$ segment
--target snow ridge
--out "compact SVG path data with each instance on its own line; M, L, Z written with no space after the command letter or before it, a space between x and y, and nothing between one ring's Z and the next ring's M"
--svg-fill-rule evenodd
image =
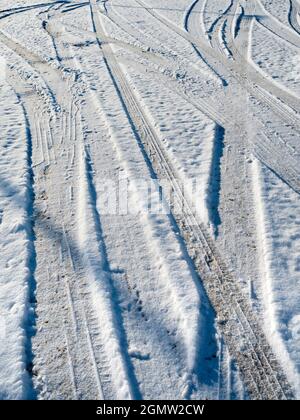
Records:
M269 222L268 215L265 205L265 193L264 189L269 187L264 186L264 182L261 164L255 159L252 166L253 174L253 182L254 198L256 202L256 214L258 235L260 239L259 243L261 259L260 263L262 276L262 298L265 312L264 321L265 331L269 341L289 380L294 386L297 397L299 399L299 374L296 373L295 366L287 349L286 344L280 332L281 328L281 322L278 309L278 303L276 299L276 293L274 293L274 274L272 266L274 255L274 250L270 233L273 229Z
M122 348L122 339L119 326L115 313L115 303L113 299L113 291L105 257L105 253L103 239L100 237L99 226L100 221L96 220L99 216L95 207L89 172L87 151L82 147L80 159L79 179L80 179L78 198L78 237L79 247L83 256L88 273L88 280L90 284L91 294L95 311L97 315L100 327L106 353L109 357L111 372L115 372L112 376L117 399L134 399L134 393L129 380L126 363L124 359L125 349Z
M34 253L31 221L32 201L32 181L30 171L30 134L27 130L24 112L18 98L12 89L7 83L3 82L0 86L4 100L0 104L1 123L0 166L1 187L0 194L1 201L0 216L0 263L2 271L0 281L0 399L26 399L34 397L29 373L31 361L31 355L29 337L32 333L33 309L30 303L33 285Z

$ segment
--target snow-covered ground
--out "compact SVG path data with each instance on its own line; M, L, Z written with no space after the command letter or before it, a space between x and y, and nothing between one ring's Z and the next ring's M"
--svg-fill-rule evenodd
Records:
M32 308L30 304L33 281L34 258L32 241L33 237L31 225L32 179L30 169L30 162L28 158L31 145L24 110L16 93L4 79L0 81L1 90L1 154L0 161L1 183L0 225L1 245L0 320L0 367L1 371L0 388L0 398L28 398L30 394L30 380L28 372L28 359L30 355L30 345L29 341L32 319Z
M0 2L0 249L0 399L281 399L300 398L300 288L299 153L300 5L298 1L264 0L126 0L54 2L9 0Z
M255 63L265 75L271 77L275 83L281 84L289 90L293 94L300 95L300 50L292 45L289 45L286 41L281 39L280 36L274 43L274 35L269 31L258 23L255 21L252 31L252 59Z

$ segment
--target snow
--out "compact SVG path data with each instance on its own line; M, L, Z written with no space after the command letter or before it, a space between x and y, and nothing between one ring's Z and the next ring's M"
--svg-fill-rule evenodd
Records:
M31 194L31 181L29 169L28 154L30 146L26 131L26 125L22 108L14 90L2 79L0 85L2 99L0 106L1 121L0 126L1 131L0 156L1 185L0 198L0 260L1 270L0 293L0 368L1 372L0 383L0 399L22 399L30 397L31 393L29 376L26 370L28 359L29 346L27 334L30 328L31 310L29 300L32 284L33 255L30 216Z
M212 1L207 1L205 2L204 13L204 24L208 33L212 32L213 30L214 25L218 22L220 16L224 15L225 10L229 8L233 1L229 0L224 0L218 1L214 0Z
M97 85L100 81L94 79L93 84L98 92L103 92L100 98L93 93L95 105L101 108L100 112L104 113L103 118L106 122L111 139L114 144L116 153L125 166L121 176L130 180L128 203L128 213L140 218L140 222L145 228L146 242L150 248L150 252L155 263L151 270L156 270L163 281L170 300L170 310L172 314L172 321L177 324L178 334L183 342L186 359L186 369L189 376L196 370L197 348L199 339L198 332L206 329L201 326L199 307L200 303L199 296L199 291L193 280L191 282L191 273L175 233L172 230L172 225L167 214L149 214L147 207L149 203L144 187L148 188L151 184L148 169L138 147L132 144L132 135L126 126L121 111L117 113L111 109L112 102L105 99L109 97L115 99L113 104L115 111L118 100L110 87L110 79L102 74L101 81L101 87ZM151 203L154 209L159 207L161 203L157 203L157 195L154 180L152 184L153 191ZM101 205L99 200L99 214L106 213Z
M133 0L126 0L127 7L122 7L122 19L125 20L126 24L122 23L122 28L124 28L123 38L128 37L128 33L132 34L132 30L128 25L129 23L139 21L138 33L139 37L137 38L141 41L146 38L146 45L150 47L155 53L159 47L162 57L170 58L176 67L175 68L184 64L185 70L192 68L205 75L205 80L211 83L216 83L216 76L201 59L199 62L199 57L192 45L186 42L180 37L167 29L163 30L161 28L157 21L148 14L140 7L134 7L137 3ZM114 34L116 30L115 26L112 26L110 21L106 21L105 26ZM159 9L159 11L164 16L164 10ZM134 27L134 34L137 35L136 27ZM183 29L183 22L178 26ZM118 10L118 7L114 7L113 10Z
M78 206L79 246L84 258L87 269L91 292L95 309L99 315L100 320L105 327L102 332L104 343L105 341L106 352L110 354L111 368L117 372L115 376L118 380L115 386L118 391L115 399L121 399L128 400L134 397L126 376L126 370L123 358L118 329L118 322L114 315L114 308L112 296L112 288L110 284L109 274L105 270L105 253L103 244L98 244L101 227L99 224L97 211L94 207L93 198L93 193L88 166L88 156L83 148L80 152L80 185L78 197Z
M284 0L275 2L271 0L258 0L258 2L262 4L266 11L270 13L270 15L277 19L288 26L288 16L290 8L290 0Z
M175 5L173 0L168 0L164 1L163 6L160 0L155 0L151 1L151 7L157 11L172 22L176 23L178 26L182 27L184 22L183 18L184 14L188 9L190 5L190 0L180 0L176 2L176 4Z
M299 399L300 322L299 295L300 252L299 151L299 37L292 23L290 1L184 0L123 0L55 3L6 1L0 12L0 273L0 399L201 399L242 399L281 396L274 383L283 371ZM263 381L254 362L247 370L226 329L226 311L237 319L237 349L250 341L257 321L264 328L262 343L258 328L257 356L266 339L279 363L266 382L259 383L260 395L253 391L256 380ZM184 208L176 208L171 215L169 202L178 189L185 195ZM229 301L223 287L231 276L235 286ZM221 291L209 289L216 279L221 281ZM256 371L249 383L249 369Z
M267 333L282 363L297 391L299 387L300 372L299 367L299 300L296 291L299 287L299 271L300 223L298 219L300 202L299 195L294 192L268 169L255 160L253 164L255 196L257 201L258 234L261 239L260 248L263 279L262 286L262 298L264 302L266 318L265 323Z
M209 202L213 181L212 157L214 147L218 147L219 138L216 124L200 112L194 109L191 105L184 101L177 95L168 90L162 88L149 77L142 75L134 75L134 84L132 80L131 83L136 87L136 91L148 114L149 118L156 127L160 134L161 140L182 179L191 202L193 202L195 209L201 214L201 218L208 224L214 221L210 219L210 206ZM170 115L170 109L172 109L172 119L167 117ZM144 83L146 78L147 84Z
M300 57L299 50L278 37L277 40L273 34L258 23L254 21L252 32L252 59L262 72L273 79L277 83L282 85L286 88L293 94L300 94L299 86L300 80L300 74L299 70L300 66Z
M22 13L10 16L6 19L4 19L1 25L1 31L13 38L20 33L24 34L21 39L17 36L18 40L21 44L26 45L30 51L34 52L50 63L55 58L51 39L47 33L39 30L42 23L42 16L37 15L36 10L26 11L26 19L24 19L24 14Z

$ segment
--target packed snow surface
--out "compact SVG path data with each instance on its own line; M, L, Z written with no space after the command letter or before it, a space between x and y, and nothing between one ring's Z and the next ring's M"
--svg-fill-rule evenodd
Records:
M300 1L272 0L92 0L86 1L7 0L0 3L0 399L287 399L300 397L300 150Z

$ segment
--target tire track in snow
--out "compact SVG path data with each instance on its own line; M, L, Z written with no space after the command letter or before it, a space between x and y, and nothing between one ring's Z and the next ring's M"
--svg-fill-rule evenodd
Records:
M257 135L252 137L250 140L254 148L253 153L265 164L272 169L296 192L300 193L300 178L297 168L297 161L294 155L294 150L288 161L290 166L283 164L283 159L274 159L274 155L279 157L281 153L291 152L289 146L278 136L275 143L273 134L262 123L258 122L259 129ZM294 127L299 127L299 121L296 115L294 116L288 108L285 109L284 105L279 102L263 89L256 85L256 91L259 92L259 97L263 96L263 101L273 109L275 104L277 113L283 120L287 121ZM228 36L228 43L230 51L232 51L234 59L240 59L241 55L235 44L239 44L239 36L234 38L235 29L233 25L237 24L234 14L231 14L228 19L228 25L233 26L226 31L226 36ZM221 25L225 22L226 16L224 15L220 21L218 27L215 28L216 32L212 37L212 41L217 49L222 53L222 49L217 31L221 29ZM247 51L250 25L247 23L244 29L248 35L241 45L243 51ZM245 131L236 123L236 128L241 134ZM255 12L251 9L247 9L247 13L251 15ZM226 120L225 127L230 128L230 122ZM237 2L234 2L233 6L237 7ZM250 23L249 20L243 20ZM272 142L274 145L272 148Z
M207 0L204 1L202 7L200 20L196 21L203 27L202 32L198 30L198 25L194 24L194 26L190 25L190 21L193 21L193 15L194 9L198 6L199 0L196 0L189 6L185 12L184 21L183 25L184 29L188 34L190 32L189 25L202 39L202 35L206 36L210 45L211 45L211 38L208 34L208 31L206 31L203 19L205 8L207 4ZM205 58L201 52L201 48L192 42L190 43L201 61L203 61L208 68L213 77L220 81L224 87L228 84L225 78L218 72L216 68L211 65ZM197 11L194 12L197 13Z
M245 7L247 6L254 10L254 14L253 15L258 22L272 33L276 37L278 37L297 48L300 48L300 40L295 32L295 28L290 28L281 22L273 15L268 12L264 7L260 0L250 0L250 4L245 3ZM294 14L293 9L294 3L290 0L292 4L291 5L290 13ZM291 16L289 13L289 17Z
M274 134L265 126L260 121L258 125L259 129L257 135L252 140L255 155L258 159L272 170L295 191L300 193L300 180L296 153L291 148L288 142L283 139L280 135L276 135L276 145L274 142ZM251 20L247 19L241 19L244 23L241 27L237 37L234 39L235 27L237 21L234 17L230 19L232 27L228 34L228 40L230 48L234 54L234 57L241 57L241 50L246 57L249 48L251 29ZM295 116L282 104L281 109L277 109L282 119L289 122L293 127L297 127L298 123ZM264 102L272 108L274 103L273 99L265 89L262 89L257 86L257 90L264 96ZM283 160L279 157L287 154L290 158L287 158L288 165L282 164ZM247 9L247 15L251 15L254 13L253 9ZM242 10L242 15L245 15L245 10ZM242 35L242 30L245 33ZM297 132L300 129L296 128ZM275 145L272 147L272 142Z
M261 75L244 57L240 56L239 62L235 63L231 60L230 62L223 56L219 53L215 51L199 39L195 39L192 35L178 28L172 23L150 8L141 0L134 0L141 6L153 17L174 32L189 42L195 45L207 56L215 62L214 67L219 68L220 64L251 94L264 102L266 101L265 96L261 92L260 86L264 86L273 95L268 102L276 114L280 112L280 116L286 116L283 118L290 120L290 118L286 112L281 102L290 107L293 112L297 115L297 110L300 108L299 103L299 99L295 96L284 90ZM300 127L300 122L297 116L294 120L297 127ZM276 99L280 97L280 101ZM243 70L241 73L241 66Z
M87 121L86 121L82 123L84 124L82 125L87 125ZM132 377L131 382L133 381L132 374L131 375L131 379ZM136 385L135 388L136 389L137 389ZM129 364L128 361L127 364ZM136 390L135 393L136 395ZM83 178L82 176L81 178ZM80 66L79 65L79 67L80 67ZM88 118L88 120L89 120L89 119ZM89 124L88 123L88 125L89 125ZM78 153L77 152L77 154L78 154ZM99 229L98 228L98 230L99 230ZM125 350L125 347L124 348Z
M233 1L235 0L230 0L230 1L227 7L226 8L213 22L207 32L210 40L211 38L212 40L212 35L214 32L218 32L217 28L220 28L222 25L222 21L223 23L224 19L233 6Z
M37 224L37 235L41 241L38 251L39 262L38 267L38 299L40 315L39 328L45 321L48 325L52 316L46 314L52 311L48 304L54 298L48 285L50 283L54 289L56 302L54 323L46 333L46 337L52 337L52 348L56 344L61 350L56 359L46 357L46 367L38 360L34 368L38 371L45 372L45 383L36 385L42 389L41 396L45 398L68 398L72 395L79 399L88 399L92 398L105 399L114 399L116 389L112 388L111 379L115 373L108 369L110 361L108 351L103 349L103 338L101 334L101 328L105 328L105 323L100 323L94 310L89 307L88 302L92 302L95 298L90 289L89 279L85 271L84 256L75 244L74 220L75 208L76 203L71 203L72 199L69 195L68 183L60 187L58 183L53 184L50 179L43 179L44 201L46 193L49 207L52 196L54 205L58 201L60 209L64 209L63 202L70 213L61 215L56 222L61 227L50 225L43 227L43 221ZM71 153L65 168L69 168L69 177L74 189L76 189L76 161L71 168L72 156ZM60 268L57 276L51 276L42 288L43 267L48 266L48 272L54 273L57 264ZM67 358L71 378L67 379L67 372L62 374L56 364ZM42 219L57 219L56 210L47 208L41 214ZM38 349L42 336L36 338L35 348L40 358L47 349ZM72 131L72 141L68 141L70 150L78 135L78 125L75 132ZM65 328L59 332L55 324L55 319L61 319ZM54 165L50 161L50 168L47 172L46 178L53 177ZM55 383L62 380L63 389L55 390ZM49 246L45 244L45 233L51 236ZM61 171L61 161L59 163L57 176ZM73 123L76 118L74 112L71 119ZM43 316L44 308L48 307L47 313ZM58 196L55 198L57 188L59 186ZM53 252L52 241L56 245ZM44 252L49 248L48 253ZM53 349L54 353L58 352Z
M77 266L83 258L75 246L70 241L72 226L72 220L64 220L66 215L56 214L62 212L64 198L67 194L62 183L57 182L63 172L65 156L71 156L67 165L71 173L72 183L76 182L74 178L75 158L74 147L78 130L76 111L58 113L52 120L49 114L34 110L34 106L30 99L25 98L26 107L30 110L30 120L36 123L31 126L36 130L33 135L35 139L34 144L39 146L34 152L34 169L37 182L35 186L37 197L35 209L37 245L38 314L38 333L34 339L35 355L34 373L36 386L42 398L69 398L73 395L79 398L113 398L118 391L123 398L131 396L126 391L125 381L116 389L112 389L111 376L115 377L116 373L111 369L109 376L110 350L103 351L103 345L99 333L99 321L91 309L84 309L83 303L95 299L88 291L88 284L84 288L85 270ZM61 138L66 151L60 154L54 149L60 145L54 144L54 138ZM66 81L60 83L58 87L64 86L64 91L60 91L61 98L67 101L69 97L66 91L68 86ZM51 345L43 349L43 339L51 340ZM47 273L54 272L59 267L59 276L49 274L45 278L45 267ZM65 332L54 320L60 320L66 327ZM60 211L52 207L58 200ZM62 130L62 135L57 133L57 126ZM56 388L55 383L61 383L63 387ZM41 74L47 79L48 70ZM55 307L51 308L51 301L56 302ZM68 372L61 366L68 365ZM105 383L104 391L100 386ZM41 162L40 149L43 155ZM93 376L96 382L93 387ZM52 348L49 354L44 354ZM82 278L82 284L78 281Z
M220 327L230 352L236 360L243 376L245 383L252 398L265 399L286 399L293 398L293 393L267 342L258 320L246 298L239 289L238 284L223 262L205 228L193 215L178 183L178 177L165 155L153 128L142 110L121 71L116 61L112 59L112 51L106 59L117 82L119 90L126 105L130 117L140 135L142 142L156 172L164 179L168 178L174 190L176 203L171 204L171 208L183 205L183 216L174 215L191 256L206 288L209 297L218 315ZM101 39L105 39L105 35L102 29L95 3L91 1L91 12L95 30L98 35L98 42L101 47Z
M185 12L183 21L183 25L184 29L188 32L188 27L190 16L194 9L197 4L198 2L199 4L199 0L193 0L193 1L190 6L189 5Z
M135 211L145 212L143 207L145 198L134 180L144 179L148 180L149 173L142 175L144 170L141 164L140 147L131 144L131 138L136 136L131 129L124 129L129 124L125 115L116 116L116 108L111 105L116 101L122 105L122 115L125 107L112 86L112 77L105 64L103 69L106 76L102 75L97 84L96 79L92 79L93 92L99 90L99 97L92 93L96 109L95 117L104 121L105 130L110 132L107 140L102 139L97 147L91 135L88 143L95 156L95 182L101 192L101 180L104 172L107 180L107 166L120 165L132 182L134 193L134 215L131 216L131 211L120 219L116 217L101 216L106 239L109 245L109 254L114 266L122 267L123 273L113 273L114 282L128 284L128 291L124 285L116 285L118 294L126 301L126 295L136 291L143 295L144 304L138 308L138 313L134 316L131 309L125 312L124 318L129 324L126 329L130 340L130 348L151 349L151 357L141 358L134 355L141 351L130 351L131 357L141 361L133 363L140 381L143 394L146 398L154 394L160 397L165 394L169 398L176 398L183 393L182 387L187 388L183 395L189 394L194 388L186 384L185 377L191 383L192 376L190 372L194 358L194 337L199 329L194 319L198 312L198 304L192 312L195 298L192 291L189 299L185 299L186 293L185 288L177 280L179 269L183 277L188 274L178 264L178 248L176 236L174 236L175 244L168 246L162 244L162 240L157 238L165 235L166 228L160 217L155 221L150 217L135 217ZM188 362L178 360L178 347L183 348L181 341L188 342L184 353L188 352ZM178 365L170 366L169 357L165 357L172 354L184 370L184 377L178 374ZM124 250L130 245L130 257L119 259L121 244ZM174 337L169 332L177 329L181 337L174 342ZM143 274L139 275L132 269L131 264L141 270ZM161 295L161 288L168 290L165 299ZM161 377L152 376L152 372L161 372ZM172 231L166 236L172 235L173 222L167 227ZM108 179L113 179L116 175L113 171ZM96 47L91 56L98 54ZM157 308L152 308L153 302L156 302ZM160 325L157 331L152 325ZM164 381L172 374L172 380ZM118 126L122 135L116 133ZM142 380L148 376L147 384ZM131 159L137 162L132 166ZM172 310L166 311L170 304ZM89 67L85 64L82 71ZM118 242L113 238L119 236ZM96 70L98 65L93 61ZM124 241L124 235L129 240ZM136 305L130 302L130 307ZM87 120L83 125L89 124ZM104 41L103 46L108 46ZM127 152L132 149L132 154ZM160 315L159 322L157 311ZM185 323L189 321L187 328ZM149 278L150 282L144 281Z
M297 169L297 163L294 156L290 156L290 161L294 162L293 167L289 167L280 159L274 159L274 155L280 155L283 151L285 155L287 151L291 152L289 145L278 137L274 137L273 133L264 126L253 114L252 117L256 122L257 127L259 127L257 134L252 136L250 140L253 148L253 153L264 163L271 168L292 188L296 191L300 193L299 181L299 177ZM186 100L221 126L231 129L235 126L242 136L247 136L244 129L238 122L233 124L232 116L228 115L228 111L223 115L216 111L216 106L210 106L207 100L202 100L198 97L193 99L193 93L183 92L173 83L175 90L182 98ZM263 100L273 109L276 105L278 115L294 127L300 124L296 119L297 117L292 114L290 110L273 97L268 94L265 90L256 86L256 89L260 96L263 96ZM273 153L263 154L268 150L273 149ZM167 78L165 78L166 86L169 84ZM232 42L230 42L230 48L232 48ZM266 140L269 145L266 146ZM165 77L163 74L160 78Z
M201 101L200 99L194 100L188 92L183 93L179 91L179 85L177 89L173 82L174 87L171 89L175 88L179 95L192 104L198 109L200 104L200 110L206 114L211 118L218 124L227 128L231 128L232 124L232 117L226 118L226 119L209 106L207 101ZM274 159L268 159L268 166L273 166L275 171L295 190L299 190L299 183L292 170L282 165L278 167ZM281 117L291 122L295 127L295 120L287 108L285 113L283 104L280 110ZM279 145L274 141L272 133L265 133L264 139L267 138L270 145L274 143L274 153L279 154ZM267 93L260 89L259 91L264 95L265 101L272 106L274 104L270 102L270 97ZM255 150L259 149L258 141L255 140L254 145ZM243 132L243 129L236 124L238 131ZM259 128L264 131L262 124L258 124ZM257 156L263 156L261 150ZM264 158L264 162L266 162L266 155ZM166 79L166 83L168 86L168 82ZM159 76L163 78L163 75ZM278 106L278 102L275 105Z
M37 333L34 342L35 357L34 364L35 385L39 394L39 398L48 398L53 378L48 374L47 368L58 361L45 349L46 355L40 348L41 344L39 341L44 334L46 342L50 338L53 355L57 353L55 346L63 353L66 348L66 366L69 366L70 372L70 381L68 385L68 375L61 374L64 379L64 386L70 387L70 395L77 396L77 392L74 377L74 368L72 358L70 354L70 342L72 342L72 335L71 330L67 326L66 331L61 325L69 325L70 321L68 319L69 315L74 319L74 309L72 304L72 300L67 287L64 291L65 286L64 282L66 275L67 268L61 269L58 275L53 268L51 263L56 259L53 245L55 245L55 251L62 240L62 235L48 224L50 219L48 206L49 192L47 177L52 164L50 157L49 161L39 162L36 166L35 173L37 181L35 187L36 191L35 224L37 259L36 277L37 279L37 312L39 316L37 323ZM37 131L33 134L37 139L37 144L44 144L45 132L42 128L46 119L43 114L35 113L31 121L37 121ZM57 318L59 326L55 326L53 335L48 333L47 329L52 320L54 313ZM60 306L66 304L70 310L65 313L61 314ZM55 298L43 285L44 281L47 287L51 286L55 292ZM40 368L40 360L45 360L46 367ZM56 394L57 398L62 398L64 391L60 389L60 393ZM54 312L50 306L51 301L55 302ZM27 104L29 108L33 104ZM50 365L48 359L52 360ZM40 159L37 155L35 159ZM57 369L61 369L58 364ZM59 360L60 354L57 358Z
M219 51L220 55L225 55L226 58L233 58L230 49L227 44L226 39L226 35L225 30L228 23L228 19L227 17L235 2L232 0L229 5L223 13L218 19L214 22L209 31L209 35L211 43L213 49Z
M36 9L47 7L47 6L52 7L56 5L57 4L61 4L62 5L69 2L68 0L60 0L50 3L45 3L21 6L13 8L5 9L1 9L0 11L0 20L2 19L16 14L25 12L30 11ZM5 16L1 16L2 14Z
M97 311L96 316L99 317L99 322L102 327L101 331L103 346L107 361L107 369L106 373L116 371L112 378L114 382L115 398L120 399L132 399L139 396L138 387L137 383L133 384L134 376L129 372L133 370L126 349L127 345L124 342L124 333L122 330L122 323L120 314L113 297L114 293L111 279L107 270L108 264L103 238L100 218L96 206L96 192L93 183L91 161L87 150L83 148L80 152L80 170L79 174L80 182L78 200L78 208L79 244L87 269L92 296L92 300ZM111 355L110 360L107 355Z
M111 20L115 25L128 34L136 39L140 42L141 36L145 39L145 45L149 45L149 40L152 44L154 42L158 47L157 51L154 51L150 56L150 52L146 53L143 50L143 55L147 57L151 61L158 64L166 64L170 67L176 72L178 68L177 62L173 64L174 59L179 55L177 50L176 53L172 47L168 47L166 43L163 43L151 35L147 34L147 32L142 30L136 25L131 22L124 16L117 11L117 8L112 5L108 5L108 14L104 16ZM185 64L186 67L191 67L196 68L202 73L208 72L196 63L192 62L182 54L180 57L181 62ZM207 67L210 77L219 82L219 77L216 73L214 69L210 67L203 57L202 58L198 49L196 52L205 66ZM126 28L118 22L113 16L119 17L122 21L126 22L130 29ZM161 58L162 52L166 51L169 55L168 63L165 57ZM137 32L140 36L139 40L136 38ZM132 50L133 50L129 45L125 46L123 46ZM107 36L108 43L110 40ZM120 42L117 43L122 46ZM195 46L192 47L195 49Z
M33 69L34 69L39 76L43 81L45 86L37 92L51 105L54 110L59 108L60 95L57 95L57 97L52 89L54 84L61 85L61 75L60 71L54 68L47 63L42 60L39 56L31 52L26 48L6 35L3 31L0 30L0 41L11 50L16 54L23 60ZM49 80L54 83L49 86ZM24 80L27 82L28 77ZM46 82L46 78L48 79Z
M193 32L197 37L205 37L210 46L210 40L208 36L206 27L204 22L204 18L205 10L207 6L207 0L203 0L200 8L199 1L193 1L191 5L189 5L185 12L184 24L184 28L186 32L191 33ZM200 14L199 19L197 14Z
M162 224L160 218L155 223L151 217L143 217L141 220L147 241L150 244L151 254L153 254L152 247L156 250L154 254L154 260L159 266L159 271L163 271L163 275L167 280L163 286L169 288L169 293L172 303L172 311L179 325L178 329L182 338L185 348L186 365L184 371L184 376L180 375L180 382L184 380L183 391L181 391L181 398L185 398L193 392L194 382L194 370L199 371L194 361L198 358L195 349L197 340L198 328L198 303L196 307L194 302L195 298L192 292L189 300L187 298L186 293L176 278L179 267L174 270L172 261L169 261L169 256L165 248L157 238L161 235L158 223ZM127 109L127 105L118 89L118 82L115 77L115 74L107 60L115 60L112 52L105 41L106 38L104 34L100 39L98 35L99 46L103 49L102 53L106 61L105 67L107 68L109 75L109 79L113 84L133 131L138 144L138 152L143 154L148 166L147 175L155 178L155 174L152 171L148 156L145 152L138 136L136 129L135 121L132 121ZM121 160L130 162L130 158L120 145L116 145L118 152L122 156ZM99 31L97 8L94 14L92 14L95 30ZM138 206L144 215L145 209L143 209L145 197L139 195L139 202ZM135 171L131 169L131 164L126 168L127 176L135 178ZM169 252L177 252L180 251L171 247ZM162 378L169 373L162 371ZM188 258L184 246L184 257ZM171 226L175 225L172 217L172 221ZM168 329L166 334L171 335ZM160 339L166 341L165 337ZM145 129L140 125L141 130ZM182 245L180 240L180 250ZM135 185L134 189L139 187ZM101 39L104 41L102 45ZM143 373L143 368L140 372ZM117 74L122 77L120 73Z

